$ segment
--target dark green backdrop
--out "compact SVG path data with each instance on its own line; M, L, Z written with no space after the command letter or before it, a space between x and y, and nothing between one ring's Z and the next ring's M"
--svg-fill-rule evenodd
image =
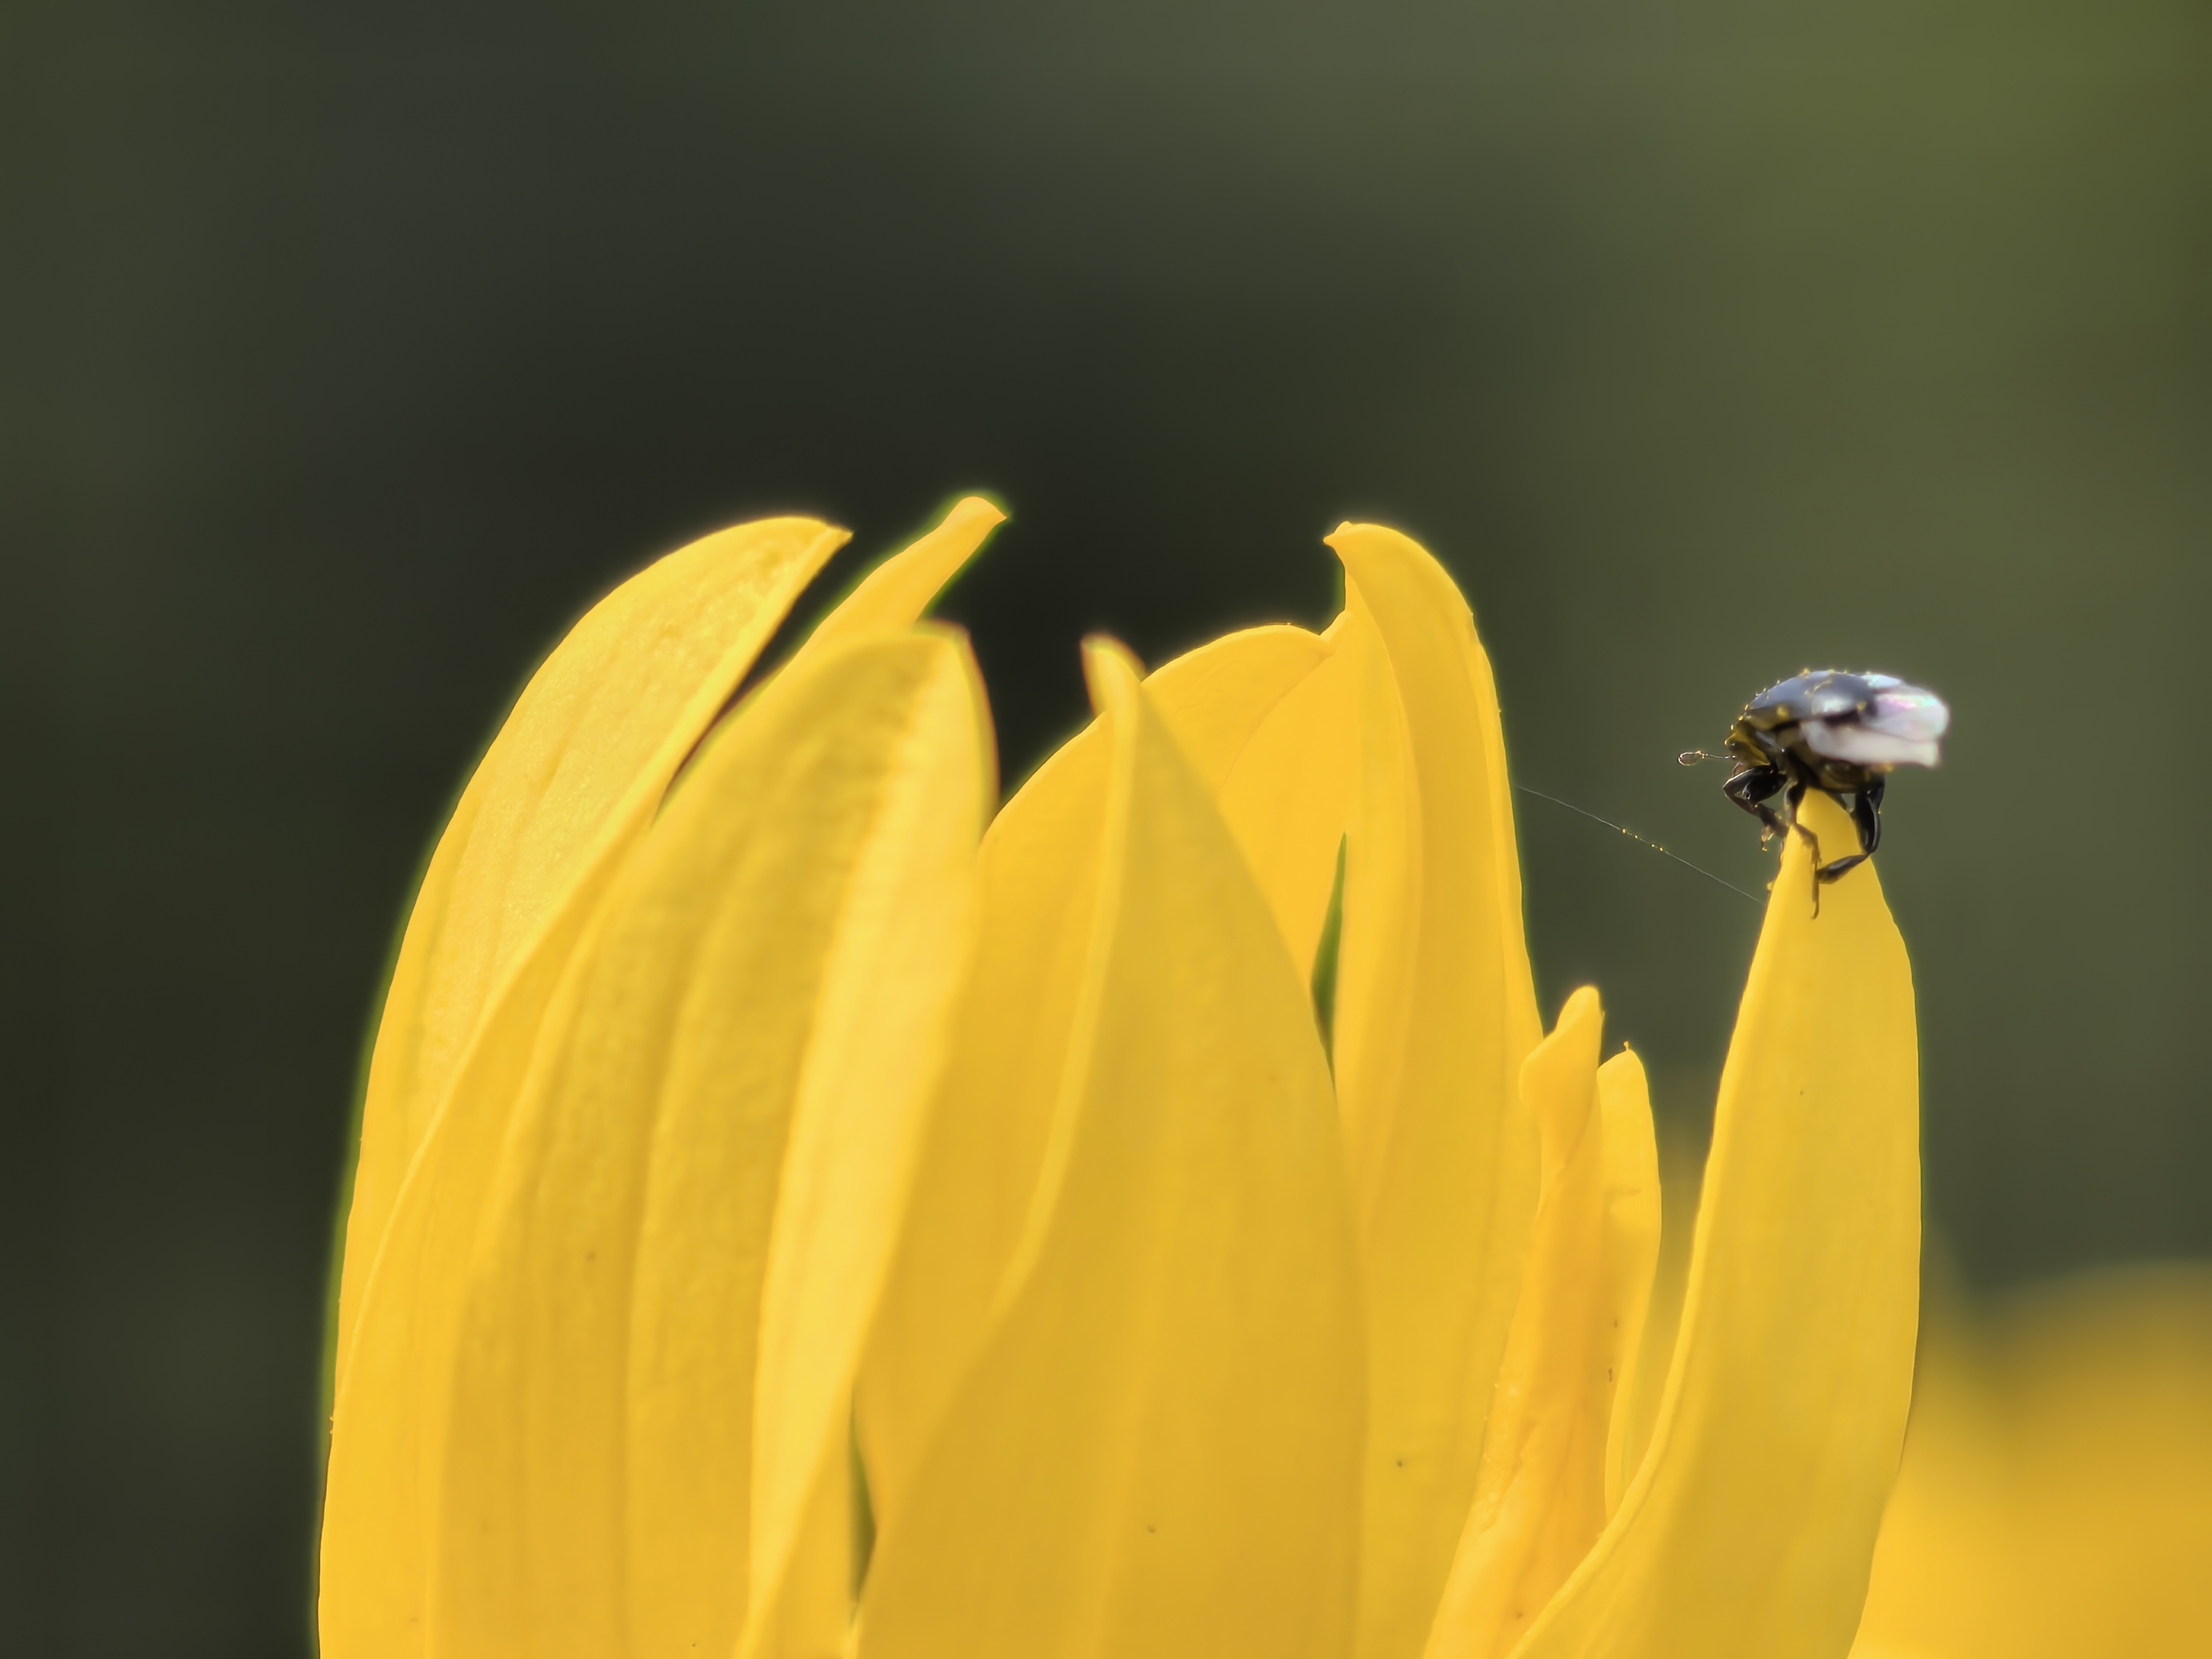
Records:
M1324 616L1334 579L1319 535L1352 514L1423 536L1461 575L1495 658L1519 773L1755 885L1755 836L1675 750L1716 739L1748 693L1808 662L1882 666L1927 681L1957 707L1950 763L1896 787L1882 866L1921 980L1931 1210L1971 1278L1991 1285L2094 1261L2212 1249L2212 1123L2197 1035L2207 969L2205 623L2212 613L2212 32L2205 7L2158 0L1203 4L421 5L75 3L0 11L0 506L5 565L7 1066L0 1613L11 1652L242 1659L302 1650L319 1290L357 1035L396 907L447 794L520 674L578 608L647 557L730 520L795 507L838 517L876 555L960 486L998 490L1018 517L949 608L975 630L1013 775L1079 716L1078 636L1108 627L1152 660L1232 623ZM1530 919L1547 1002L1594 976L1686 1134L1703 1116L1757 917L1748 905L1566 813L1523 810Z

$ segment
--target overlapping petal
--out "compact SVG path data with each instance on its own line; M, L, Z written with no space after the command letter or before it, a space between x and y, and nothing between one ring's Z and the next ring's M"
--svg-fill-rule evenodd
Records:
M740 1613L775 1595L820 1469L846 1443L841 1405L898 1212L945 1003L956 988L985 774L974 673L953 641L913 636L862 641L777 682L702 761L623 881L567 984L520 1111L473 1266L442 1468L430 1610L432 1651L543 1656L729 1650Z
M346 1255L334 1432L322 1555L325 1647L331 1652L422 1652L454 1370L472 1266L546 1012L597 913L693 751L799 589L844 535L809 520L777 520L721 533L653 566L596 609L539 672L478 771L441 843L410 923L372 1073ZM909 623L928 599L922 583L906 581L875 609L881 629ZM886 568L957 569L941 532ZM951 540L979 538L996 518L956 512Z
M1080 978L1036 1187L988 1337L884 1521L859 1626L862 1659L963 1656L1311 1654L1343 1652L1353 1613L1362 1389L1357 1269L1328 1079L1303 982L1209 793L1118 652L1097 647L1089 663L1103 726L1107 789Z

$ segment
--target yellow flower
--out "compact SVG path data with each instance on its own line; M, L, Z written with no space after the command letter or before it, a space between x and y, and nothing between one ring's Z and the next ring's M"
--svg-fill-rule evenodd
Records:
M1547 1037L1528 973L1504 746L1490 672L1463 599L1434 558L1390 530L1341 527L1348 608L1324 635L1283 626L1234 633L1146 675L1115 645L1085 648L1096 719L998 811L983 690L959 635L916 621L1000 516L973 499L863 584L780 671L719 719L769 634L842 534L800 519L739 526L669 556L602 602L533 678L463 795L410 916L371 1064L339 1309L319 1620L331 1658L644 1656L1447 1659L1841 1656L1852 1637L1910 1391L1917 1266L1917 1060L1909 969L1871 866L1832 888L1815 920L1802 848L1789 848L1738 1018L1679 1318L1647 1319L1660 1222L1650 1110L1640 1064L1603 1051L1597 994L1577 991ZM1815 829L1851 833L1821 799Z
M1856 1659L2200 1659L2212 1645L2212 1269L2172 1265L2089 1273L2015 1300L1986 1320L1931 1321L1902 1471L1883 1525Z

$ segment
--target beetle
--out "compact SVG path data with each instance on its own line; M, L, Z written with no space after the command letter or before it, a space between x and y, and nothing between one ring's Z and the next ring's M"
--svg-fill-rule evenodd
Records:
M1835 882L1875 852L1881 833L1881 809L1889 774L1900 765L1936 766L1951 715L1936 694L1886 674L1808 669L1762 691L1742 709L1724 743L1735 769L1722 787L1729 799L1762 824L1762 840L1792 830L1806 838L1814 856L1816 906L1820 884ZM1797 810L1808 789L1820 791L1850 812L1858 833L1858 852L1824 863L1817 838L1799 820ZM1684 765L1715 757L1691 750L1679 757ZM1778 793L1784 797L1782 810L1771 804Z

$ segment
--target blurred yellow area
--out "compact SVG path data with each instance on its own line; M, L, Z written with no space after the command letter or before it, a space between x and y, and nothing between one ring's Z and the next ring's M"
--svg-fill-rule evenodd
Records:
M2212 1264L2137 1267L2069 1278L1974 1314L1936 1301L1929 1309L1907 1447L1875 1558L1871 1589L1852 1659L2201 1659L2212 1653Z

